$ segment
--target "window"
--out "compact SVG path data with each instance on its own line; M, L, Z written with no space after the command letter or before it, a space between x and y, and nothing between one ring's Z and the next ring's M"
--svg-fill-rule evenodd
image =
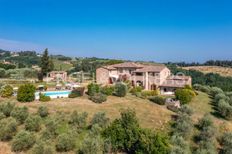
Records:
M119 69L119 73L123 73L123 69Z
M136 75L137 76L143 76L143 73L141 73L137 72Z

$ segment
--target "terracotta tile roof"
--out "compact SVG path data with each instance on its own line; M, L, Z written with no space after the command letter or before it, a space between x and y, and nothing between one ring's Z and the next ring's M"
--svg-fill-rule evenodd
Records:
M123 63L116 64L112 65L104 66L102 67L110 70L113 70L117 68L141 68L144 66L138 63L130 62L125 62Z
M160 72L167 67L165 66L157 66L153 65L155 66L150 65L146 66L142 67L144 68L138 69L134 72Z
M141 68L145 66L143 65L138 63L132 62L126 62L122 63L113 65L110 66L117 68Z
M160 86L161 87L171 87L182 88L189 84L188 80L192 78L189 76L170 76L172 77L168 77Z

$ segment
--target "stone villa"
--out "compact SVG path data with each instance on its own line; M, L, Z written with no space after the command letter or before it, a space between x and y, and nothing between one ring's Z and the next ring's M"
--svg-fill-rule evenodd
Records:
M146 90L154 90L159 89L162 95L163 94L174 94L175 90L178 88L182 88L187 85L191 86L192 82L192 81L191 77L182 75L175 76L171 75L171 71L164 65L147 65L131 62L127 62L123 63L101 67L96 70L96 80L98 84L102 84L105 85L109 84L113 84L118 81L126 80L130 80L131 81L133 86L140 86L142 87Z

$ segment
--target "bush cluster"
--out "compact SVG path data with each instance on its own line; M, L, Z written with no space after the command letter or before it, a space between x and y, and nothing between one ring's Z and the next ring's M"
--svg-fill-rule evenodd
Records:
M6 85L2 87L1 88L1 92L0 90L1 97L11 97L13 94L13 89L10 85Z
M58 136L56 146L56 150L60 152L66 152L74 149L75 147L75 140L74 140L72 135L70 134L62 134Z
M149 100L160 105L165 105L165 98L161 96L153 96L155 97L150 97Z
M137 93L141 93L143 89L141 86L136 86L134 87L130 90L131 95L132 94L135 95Z
M36 132L40 130L41 128L41 118L39 116L35 115L31 115L26 119L25 124L25 129L29 131L35 131Z
M198 146L196 153L202 153L204 150L204 153L214 153L216 154L217 152L216 144L214 142L215 138L215 134L216 132L214 127L213 122L210 116L209 115L205 115L202 119L199 120L198 127L200 132L198 136L196 138Z
M49 109L45 106L41 106L39 107L37 112L40 117L47 117L49 113L48 110Z
M30 84L26 84L21 86L20 86L18 90L17 99L19 102L30 102L34 101L35 97L35 90L36 90L35 86L34 86Z
M89 84L87 88L88 88L88 92L87 92L89 96L93 96L95 93L99 93L100 91L100 86L98 84L92 83L90 84Z
M114 86L104 86L100 88L100 91L103 95L104 94L108 96L112 95L114 91Z
M159 91L157 90L143 90L141 93L141 97L144 98L148 98L153 96L157 96L159 93Z
M23 124L24 122L27 118L29 114L28 109L28 108L24 106L25 107L15 107L11 113L11 116L15 118L20 124Z
M81 87L77 88L71 91L70 95L69 93L69 98L74 98L79 97L84 95L84 92L85 88L84 87Z
M3 141L7 141L13 138L14 134L15 135L17 131L17 123L15 119L10 117L11 118L3 119L0 121L0 140Z
M10 102L6 102L0 105L0 111L7 117L8 117L12 114L11 113L13 110L15 106L15 104Z
M51 98L50 97L45 95L41 93L39 95L39 101L43 102L47 102L51 100Z
M134 111L132 110L126 110L121 113L121 117L122 118L114 120L103 132L103 136L109 139L112 147L113 152L122 151L120 152L133 153L161 153L165 154L169 153L169 144L167 138L161 134L157 133L153 133L150 131L145 130L140 127Z
M183 104L187 104L191 101L193 97L195 97L196 94L195 93L193 90L184 88L185 89L178 89L175 91L175 95L176 99L180 101L182 105Z
M17 152L25 151L29 149L34 145L35 141L35 136L29 132L25 131L20 131L14 138L12 142L12 148L11 146L12 151Z
M104 102L107 101L107 96L105 94L99 93L95 93L94 95L90 96L89 95L89 99L95 103L98 103L99 104Z
M115 93L114 94L119 97L125 97L127 93L127 85L123 83L116 83L115 86Z

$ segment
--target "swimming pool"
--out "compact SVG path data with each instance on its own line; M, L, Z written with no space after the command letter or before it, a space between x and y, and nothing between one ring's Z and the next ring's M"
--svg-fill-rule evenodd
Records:
M39 99L39 94L41 93L45 95L45 96L49 96L51 99L56 98L67 98L68 96L71 92L72 91L48 91L44 92L37 92L35 94L35 99L39 100L37 99Z

